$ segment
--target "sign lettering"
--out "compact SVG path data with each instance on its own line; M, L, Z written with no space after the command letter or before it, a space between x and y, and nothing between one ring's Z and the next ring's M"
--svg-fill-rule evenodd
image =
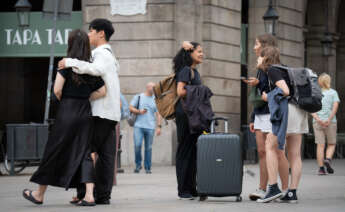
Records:
M42 19L42 12L32 12L30 15L30 26L27 28L19 28L18 26L17 17L15 12L7 13L0 13L0 57L40 57L49 56L50 51L50 47L53 41L53 36L52 21L48 20ZM56 45L55 52L55 56L65 56L68 43L68 37L70 32L74 29L81 28L82 24L82 16L81 12L73 12L70 21L58 21L55 41Z

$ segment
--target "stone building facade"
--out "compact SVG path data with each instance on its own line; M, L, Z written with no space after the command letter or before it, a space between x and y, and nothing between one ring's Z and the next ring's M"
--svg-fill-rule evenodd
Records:
M230 121L231 132L239 132L242 124L246 124L248 115L251 110L251 106L246 104L246 90L241 88L240 76L255 76L255 68L256 58L252 49L255 41L255 37L264 33L264 23L262 17L268 6L268 0L147 0L147 13L143 15L128 16L110 15L110 0L82 0L83 19L85 26L94 18L106 18L112 21L116 31L110 42L121 65L120 74L121 90L129 100L136 94L143 91L146 83L151 81L156 82L172 72L172 59L180 47L182 40L188 40L200 42L205 52L205 61L199 68L204 84L210 87L214 93L212 100L212 106L217 115L228 117ZM278 31L277 35L283 63L290 66L308 66L318 73L325 72L330 73L334 80L333 87L337 89L342 100L345 96L345 83L342 82L345 76L345 39L342 34L345 30L345 14L338 12L345 8L345 0L329 0L329 13L328 20L330 32L334 35L333 56L327 57L322 56L322 47L320 42L325 29L324 0L275 0L274 5L279 15ZM173 164L176 145L176 132L174 122L170 121L163 128L163 136L155 138L153 149L153 163L158 164ZM123 142L123 155L122 159L124 164L133 164L134 152L132 136L132 129L128 127L126 123L122 123ZM342 105L338 114L339 120L339 130L345 131L345 109ZM248 59L241 60L241 54ZM244 72L244 67L248 68L248 73Z

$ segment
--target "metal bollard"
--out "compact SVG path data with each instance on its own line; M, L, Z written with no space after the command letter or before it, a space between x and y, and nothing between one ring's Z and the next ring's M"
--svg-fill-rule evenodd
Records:
M120 132L119 140L118 149L117 154L118 152L117 157L117 168L118 166L117 170L117 173L124 173L124 169L121 168L121 155L122 151L121 147L122 135Z

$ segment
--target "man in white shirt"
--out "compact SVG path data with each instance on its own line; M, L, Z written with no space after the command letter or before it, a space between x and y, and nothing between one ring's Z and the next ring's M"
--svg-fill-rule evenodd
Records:
M71 67L75 73L82 74L87 74L101 77L105 83L106 89L106 96L91 102L92 110L92 114L94 118L94 134L93 143L94 149L98 154L98 158L96 164L95 200L97 204L110 204L111 193L112 189L114 173L114 167L116 148L114 130L117 123L121 119L120 104L120 86L118 74L119 65L113 54L111 47L108 43L110 38L114 32L114 29L110 21L103 19L95 19L90 23L88 36L90 40L90 44L96 47L92 52L92 58L91 63L70 58L66 58L61 60L58 65L59 69ZM82 200L84 194L83 189L79 189L77 199Z

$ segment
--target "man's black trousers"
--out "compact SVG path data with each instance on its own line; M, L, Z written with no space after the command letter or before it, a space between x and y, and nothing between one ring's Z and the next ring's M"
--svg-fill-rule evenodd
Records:
M115 126L117 122L97 117L94 117L94 134L92 146L92 150L97 153L98 157L96 162L95 169L96 173L95 174L96 180L94 193L96 202L101 202L110 200L113 185L114 171L115 164L116 146ZM83 199L85 195L85 185L81 185L77 190L77 195L78 199Z

